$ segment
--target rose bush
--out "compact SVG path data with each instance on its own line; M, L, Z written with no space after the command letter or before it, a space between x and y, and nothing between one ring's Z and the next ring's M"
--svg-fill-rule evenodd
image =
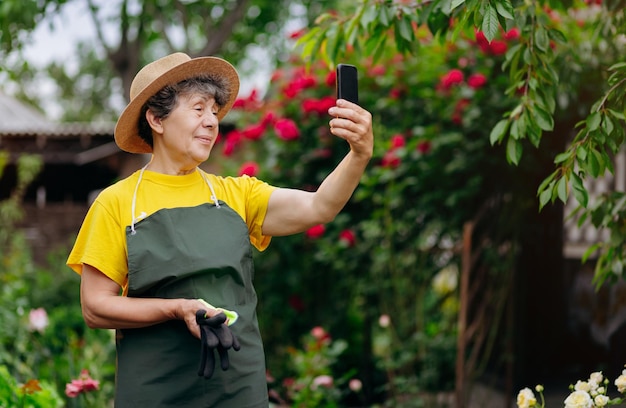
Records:
M602 372L593 372L585 382L580 380L570 386L570 393L564 401L564 408L598 408L615 405L622 405L626 400L623 395L626 395L626 370L623 370L621 375L613 382L622 396L613 398L608 397L608 389L609 379L605 378ZM517 408L545 408L544 389L542 385L537 385L534 390L539 394L541 402L538 402L533 391L528 388L521 389L517 396Z

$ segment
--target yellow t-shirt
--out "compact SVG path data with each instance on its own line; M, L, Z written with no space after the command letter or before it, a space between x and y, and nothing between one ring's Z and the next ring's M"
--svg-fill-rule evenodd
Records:
M167 175L145 170L138 188L134 216L132 212L132 202L140 171L104 189L98 196L86 215L73 248L68 257L67 265L77 273L81 273L83 264L88 264L96 268L121 286L126 294L128 272L126 238L126 227L131 225L133 215L136 222L161 209L184 207L192 207L212 201L210 189L199 170L188 175L178 176ZM203 172L213 187L218 200L223 201L237 213L247 225L251 242L256 248L262 251L269 245L271 238L262 234L262 226L266 213L270 195L275 188L253 177L221 177Z

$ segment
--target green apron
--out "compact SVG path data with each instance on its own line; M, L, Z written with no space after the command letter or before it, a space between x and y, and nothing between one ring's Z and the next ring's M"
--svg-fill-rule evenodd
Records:
M201 298L215 306L236 311L239 315L237 322L230 327L241 343L240 351L229 350L230 368L226 371L221 370L216 352L216 370L209 380L197 375L200 359L200 341L191 335L183 321L174 320L144 328L118 330L115 408L199 407L268 408L264 353L256 316L256 294L252 284L254 272L251 247L247 226L239 215L224 203L217 200L209 181L205 178L212 192L213 204L208 203L197 206L160 210L127 228L129 296L149 298ZM133 200L133 214L135 210L136 191Z

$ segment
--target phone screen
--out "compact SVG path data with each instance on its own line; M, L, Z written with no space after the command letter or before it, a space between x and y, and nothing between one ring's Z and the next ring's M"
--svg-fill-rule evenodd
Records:
M338 64L337 69L337 99L344 99L358 104L358 78L357 69L354 65L344 64Z

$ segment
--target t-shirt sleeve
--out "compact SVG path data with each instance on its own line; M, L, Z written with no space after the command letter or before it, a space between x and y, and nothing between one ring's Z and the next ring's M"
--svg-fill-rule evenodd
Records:
M77 238L68 258L67 265L77 273L81 274L83 263L93 266L125 289L127 282L127 254L124 230L119 221L114 215L111 210L99 200L96 200L89 210L79 231Z
M261 251L265 250L269 245L271 240L270 236L263 235L262 230L263 223L266 215L271 194L276 188L256 178L242 175L241 180L248 184L248 190L247 201L245 209L246 213L246 218L249 229L251 244Z

